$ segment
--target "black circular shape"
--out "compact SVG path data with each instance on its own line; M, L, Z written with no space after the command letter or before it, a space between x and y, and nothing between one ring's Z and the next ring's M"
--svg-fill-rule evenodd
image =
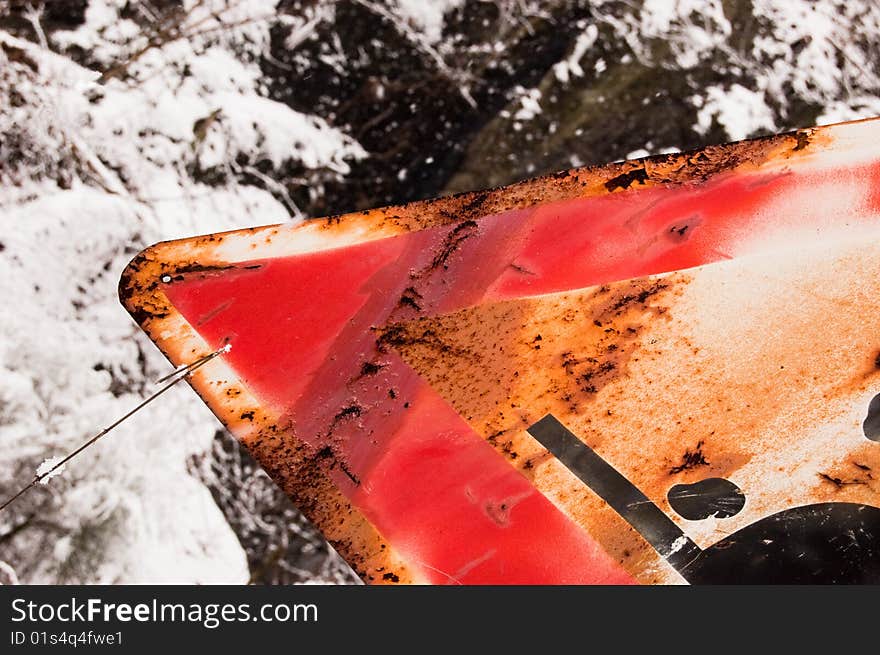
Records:
M850 503L823 503L788 509L752 523L704 550L679 572L692 584L880 584L880 508Z
M872 441L880 441L880 393L870 401L867 416L863 423L863 431L865 436Z
M667 494L668 501L673 510L685 519L692 520L701 520L714 516L718 518L729 518L739 513L745 505L745 496L743 492L737 485L723 478L709 478L690 484L679 484L672 487Z

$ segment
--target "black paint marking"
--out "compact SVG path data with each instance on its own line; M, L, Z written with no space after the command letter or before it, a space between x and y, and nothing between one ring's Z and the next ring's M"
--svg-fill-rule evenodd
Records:
M382 364L370 361L365 361L362 365L360 371L359 378L371 376L377 374L380 370L386 366L386 364Z
M863 423L863 431L866 437L873 441L880 441L880 393L869 402L868 413Z
M646 539L656 551L679 571L703 551L667 516L634 485L593 450L581 441L552 415L547 415L528 429L529 433L545 447L585 484L605 501Z
M745 527L708 548L682 574L691 584L877 584L880 580L880 508L851 503L824 503L791 508L765 518Z
M852 503L824 503L790 508L756 521L703 550L685 535L661 510L630 482L550 414L528 429L529 433L626 520L691 584L880 584L880 508Z
M718 518L728 518L736 515L744 508L746 498L741 489L731 482L722 478L708 478L692 484L677 484L670 489L667 494L667 500L674 511L685 519L692 520L701 520L714 516Z

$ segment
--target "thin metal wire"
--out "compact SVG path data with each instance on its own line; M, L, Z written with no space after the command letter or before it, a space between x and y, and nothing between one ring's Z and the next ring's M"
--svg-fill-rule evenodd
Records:
M138 411L159 397L179 382L210 361L219 356L228 353L231 345L227 345L214 352L201 357L189 364L180 368L158 380L157 385L167 381L166 385L141 402L131 410L95 435L44 472L36 475L32 481L3 503L0 507L1 512L13 502L81 452L95 443L109 432Z
M217 356L227 353L231 350L231 344L227 344L226 346L212 353L206 355L186 365L179 367L167 375L156 380L156 384L160 384L180 374L191 372Z

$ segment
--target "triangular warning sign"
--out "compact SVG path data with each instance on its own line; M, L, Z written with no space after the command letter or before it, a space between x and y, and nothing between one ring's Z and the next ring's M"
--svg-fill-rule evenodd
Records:
M880 581L878 524L880 452L866 413L880 387L876 237L880 234L880 123L871 120L676 155L574 171L497 190L310 222L297 227L273 226L160 244L135 257L120 286L127 309L176 365L229 343L233 351L199 370L192 385L367 582L516 583L730 582L731 570L744 581ZM818 569L798 553L833 534L856 534L846 553L831 545L816 556L839 564Z

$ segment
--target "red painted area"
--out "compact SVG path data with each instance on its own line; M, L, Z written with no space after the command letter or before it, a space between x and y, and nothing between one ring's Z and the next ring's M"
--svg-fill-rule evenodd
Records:
M867 178L870 190L868 204L868 210L876 215L880 216L880 163L876 163L870 167Z
M261 398L277 406L286 406L300 395L317 368L328 359L330 347L349 319L366 301L369 293L359 288L358 282L368 280L381 267L393 262L401 243L388 241L381 248L363 249L354 248L334 253L252 262L261 265L261 269L187 275L187 282L168 285L165 292L174 305L213 347L221 347L227 340L235 346L225 358L241 376L244 383L258 392ZM354 284L344 284L340 280L349 280Z
M563 290L688 268L727 258L722 245L746 228L756 215L756 209L775 195L791 189L793 181L788 175L735 176L711 184L679 188L673 193L663 187L637 190L596 198L574 200L538 208L513 265L494 284L489 295L494 299L514 298Z
M523 477L515 472L484 440L476 438L470 427L429 387L420 388L395 436L371 468L368 482L361 485L351 498L379 525L385 526L385 536L403 552L421 564L426 577L434 584L456 583L467 584L537 584L551 582L562 584L624 584L632 581L587 533L577 528Z
M331 472L336 482L413 567L435 582L510 583L628 582L632 580L588 534L568 519L484 441L422 380L392 352L376 351L376 327L485 302L564 290L698 265L726 257L724 249L755 220L755 208L775 194L792 193L795 176L740 176L706 185L667 190L651 189L560 203L479 219L444 262L435 260L455 228L441 227L334 250L260 262L261 269L189 274L164 288L170 300L208 343L219 346L229 337L234 347L228 359L252 393L289 416L299 438L321 447L329 444L358 485L339 466ZM416 289L416 308L400 301L410 287ZM366 361L379 368L364 375Z

